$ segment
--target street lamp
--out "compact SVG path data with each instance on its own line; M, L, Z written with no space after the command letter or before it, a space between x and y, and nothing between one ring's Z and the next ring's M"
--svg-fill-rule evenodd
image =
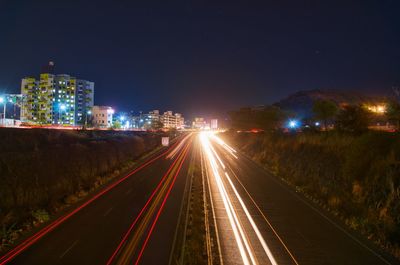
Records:
M85 116L85 129L87 127L88 115L91 115L92 114L91 110L88 110Z
M6 123L6 105L7 101L5 97L3 96L1 96L0 99L0 103L4 104L3 105L3 124L5 127Z
M295 129L299 127L300 125L298 120L289 120L288 125L289 128L291 129Z
M61 125L62 123L62 119L61 115L62 111L65 111L66 109L66 105L64 104L60 104L59 109L59 115L58 124L60 124L60 119L61 121Z

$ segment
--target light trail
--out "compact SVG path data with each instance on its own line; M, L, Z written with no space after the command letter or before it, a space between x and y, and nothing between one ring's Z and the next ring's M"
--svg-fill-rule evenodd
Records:
M241 205L244 211L254 230L265 252L273 265L276 265L277 263L265 241L260 232L258 228L250 214L247 208L238 192L230 178L228 174L225 171L225 175Z
M244 264L257 264L254 251L252 249L248 239L245 234L244 229L237 215L232 203L232 200L228 193L218 169L217 160L225 170L225 166L213 147L210 141L210 138L214 140L237 159L235 150L226 144L219 138L213 134L205 133L201 133L200 137L203 149L207 157L220 194L236 241L240 253ZM277 265L277 263L269 248L261 234L256 224L250 214L246 206L229 176L224 169L224 174L229 183L234 195L239 202L242 209L256 236L264 251L272 265Z
M175 174L174 173L173 179L164 198L153 222L142 246L139 253L136 262L135 260L135 265L138 265L143 255L145 249L151 236L157 222L163 210L169 196L178 176L185 161L187 156L190 145L190 142L182 152L182 159Z
M167 159L173 159L175 156L184 145L184 143L185 143L187 139L189 139L192 134L193 133L188 133L190 134L186 135L184 139L170 152L166 158Z
M213 146L211 144L210 147L212 151L218 160L224 170L226 168L224 164L216 152Z
M148 166L168 153L180 142L177 141L176 143L163 152L157 156L147 161L122 178L108 186L81 205L65 215L57 219L38 232L21 243L0 258L0 265L4 265L8 263L26 249L35 243L47 234L63 223L68 219L87 206L100 197L107 193L115 187L139 171Z
M112 264L116 256L119 252L123 245L126 241L139 219L145 211L148 206L157 192L165 181L165 180L171 171L174 167L178 160L177 158L168 169L154 190L141 210L138 215L132 223L131 225L125 234L114 252L107 262L107 265L108 265Z
M214 140L220 145L234 157L237 159L238 159L238 156L234 154L238 152L233 148L224 142L221 138L217 137L214 133L210 133L209 135L212 140Z
M242 238L236 223L238 218L236 214L232 209L230 203L227 201L230 201L229 197L226 193L226 191L222 182L221 177L218 171L215 159L212 153L209 140L205 133L201 133L200 136L201 142L206 155L210 163L214 176L216 179L218 188L222 198L228 218L233 231L238 248L243 261L246 265L250 264L245 248L242 241L246 241L246 238Z

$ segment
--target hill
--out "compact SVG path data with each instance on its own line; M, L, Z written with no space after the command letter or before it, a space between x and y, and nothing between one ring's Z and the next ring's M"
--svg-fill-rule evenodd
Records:
M326 90L317 89L311 90L300 91L293 94L273 104L283 110L291 112L296 113L299 118L308 118L312 116L312 106L316 100L331 100L339 105L344 104L356 104L367 103L374 104L380 103L386 99L384 96L380 96L364 94L359 92L350 91L334 90Z

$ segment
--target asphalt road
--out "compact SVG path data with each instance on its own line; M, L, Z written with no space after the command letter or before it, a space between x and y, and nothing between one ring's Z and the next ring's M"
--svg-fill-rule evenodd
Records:
M42 265L47 264L108 264L131 264L136 262L142 264L168 264L179 214L180 207L185 187L189 157L192 150L191 138L187 138L182 145L178 145L174 158L168 157L175 149L157 159L153 162L129 177L86 206L52 230L7 262L2 259L0 264ZM134 248L127 251L127 247L132 245L131 241L135 241ZM121 241L126 234L126 239L121 245ZM126 261L121 261L124 255ZM140 261L138 258L141 250ZM136 224L132 225L137 218ZM133 227L129 233L126 232ZM118 246L122 247L117 251ZM147 207L143 209L147 202ZM149 233L153 225L153 230ZM110 260L114 253L114 258Z
M221 250L221 256L224 264L264 264L298 264L321 265L325 264L334 265L375 265L400 264L396 259L378 249L369 242L354 232L343 227L340 222L328 213L308 200L245 156L226 147L212 137L207 140L213 149L203 151L208 174L207 175L218 231L219 246ZM232 211L227 211L225 205L227 199L230 204Z
M358 264L363 265L400 264L397 260L383 252L355 233L346 229L333 216L316 206L245 156L211 136L200 138L202 145L193 145L194 135L180 141L166 152L162 151L149 158L150 162L118 184L112 184L97 196L80 204L85 206L64 215L62 222L56 221L34 233L32 244L20 245L5 258L0 258L0 265L7 264L51 265L64 264L168 264L172 250L182 202L185 191L189 163L194 152L202 151L201 161L205 174L206 191L211 199L213 221L216 225L218 250L223 264L302 264L316 265L331 264L337 265Z

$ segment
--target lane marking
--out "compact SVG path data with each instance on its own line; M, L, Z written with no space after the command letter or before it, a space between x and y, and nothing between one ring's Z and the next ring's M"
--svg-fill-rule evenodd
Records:
M244 211L254 231L255 231L258 238L262 246L268 257L272 263L273 264L277 264L277 263L265 241L260 232L249 212L247 208L239 194L236 189L227 172L225 172L225 175L232 188Z
M245 191L248 196L253 203L256 207L259 212L268 225L285 249L293 261L296 265L299 265L298 261L296 259L292 253L279 235L266 216L258 205L245 187L231 167L231 166L228 165L228 167L234 176L235 178Z
M103 215L105 217L106 216L112 211L113 207L112 207L106 211Z
M248 242L243 236L243 231L238 222L236 214L231 204L229 197L226 192L225 188L221 180L217 167L217 163L212 152L210 147L210 143L208 137L205 133L201 133L200 136L203 148L207 156L209 162L220 194L224 205L226 213L229 219L229 222L233 231L234 236L241 256L244 264L250 264L249 255L252 262L254 261L254 257L253 257L252 253L246 253L246 250L249 251Z
M188 153L189 147L191 143L192 142L188 143L186 148L183 152L182 158L178 168L177 169L172 181L159 209L151 226L147 236L144 242L140 251L137 259L134 265L138 265L150 238L157 222L162 212L168 198L179 174L183 165L186 160L186 157Z
M62 259L75 245L80 241L78 240L77 240L73 242L73 244L62 253L59 258Z
M219 209L214 207L213 197L212 195L210 183L208 170L207 167L204 166L204 156L202 151L201 153L201 164L202 168L204 167L206 177L207 181L208 190L210 197L210 203L212 211L213 218L216 236L217 243L218 247L220 261L220 265L222 265L224 264L222 255L220 239L219 238L219 233L218 229L216 213L215 214L215 209ZM203 171L202 169L202 173L203 175Z
M163 185L151 203L151 205L140 222L139 222L138 226L133 234L133 237L127 241L127 244L122 251L122 252L118 258L117 264L121 265L130 264L130 260L146 230L151 219L154 215L154 213L159 205L164 195L166 190L170 184L173 178L173 176L176 171L176 166L180 163L182 155L180 153L177 159L179 162L175 164L173 168L168 175L167 179L163 183Z
M108 265L112 264L117 255L120 251L130 235L136 225L139 221L139 220L146 210L150 203L151 203L150 208L152 209L155 207L154 202L152 203L153 198L156 197L154 200L160 201L156 198L158 198L160 193L156 196L157 192L161 189L161 190L165 190L165 184L166 182L170 182L170 178L168 178L170 175L175 169L176 164L180 161L181 155L185 150L184 149L172 163L165 174L163 176L143 207L138 215L130 226L117 247L107 262L107 265ZM143 230L142 226L139 226L140 230ZM125 257L126 252L123 252L123 256ZM147 215L146 213L144 218L146 218L148 214ZM135 236L136 238L136 234L135 232ZM120 258L118 262L120 262Z
M137 216L125 234L117 247L107 262L107 265L111 265L114 260L116 256L119 252L125 242L128 238L139 219L145 211L148 206L151 202L153 198L161 187L164 182L176 163L177 163L178 159L177 159L173 161L173 162L156 187Z

